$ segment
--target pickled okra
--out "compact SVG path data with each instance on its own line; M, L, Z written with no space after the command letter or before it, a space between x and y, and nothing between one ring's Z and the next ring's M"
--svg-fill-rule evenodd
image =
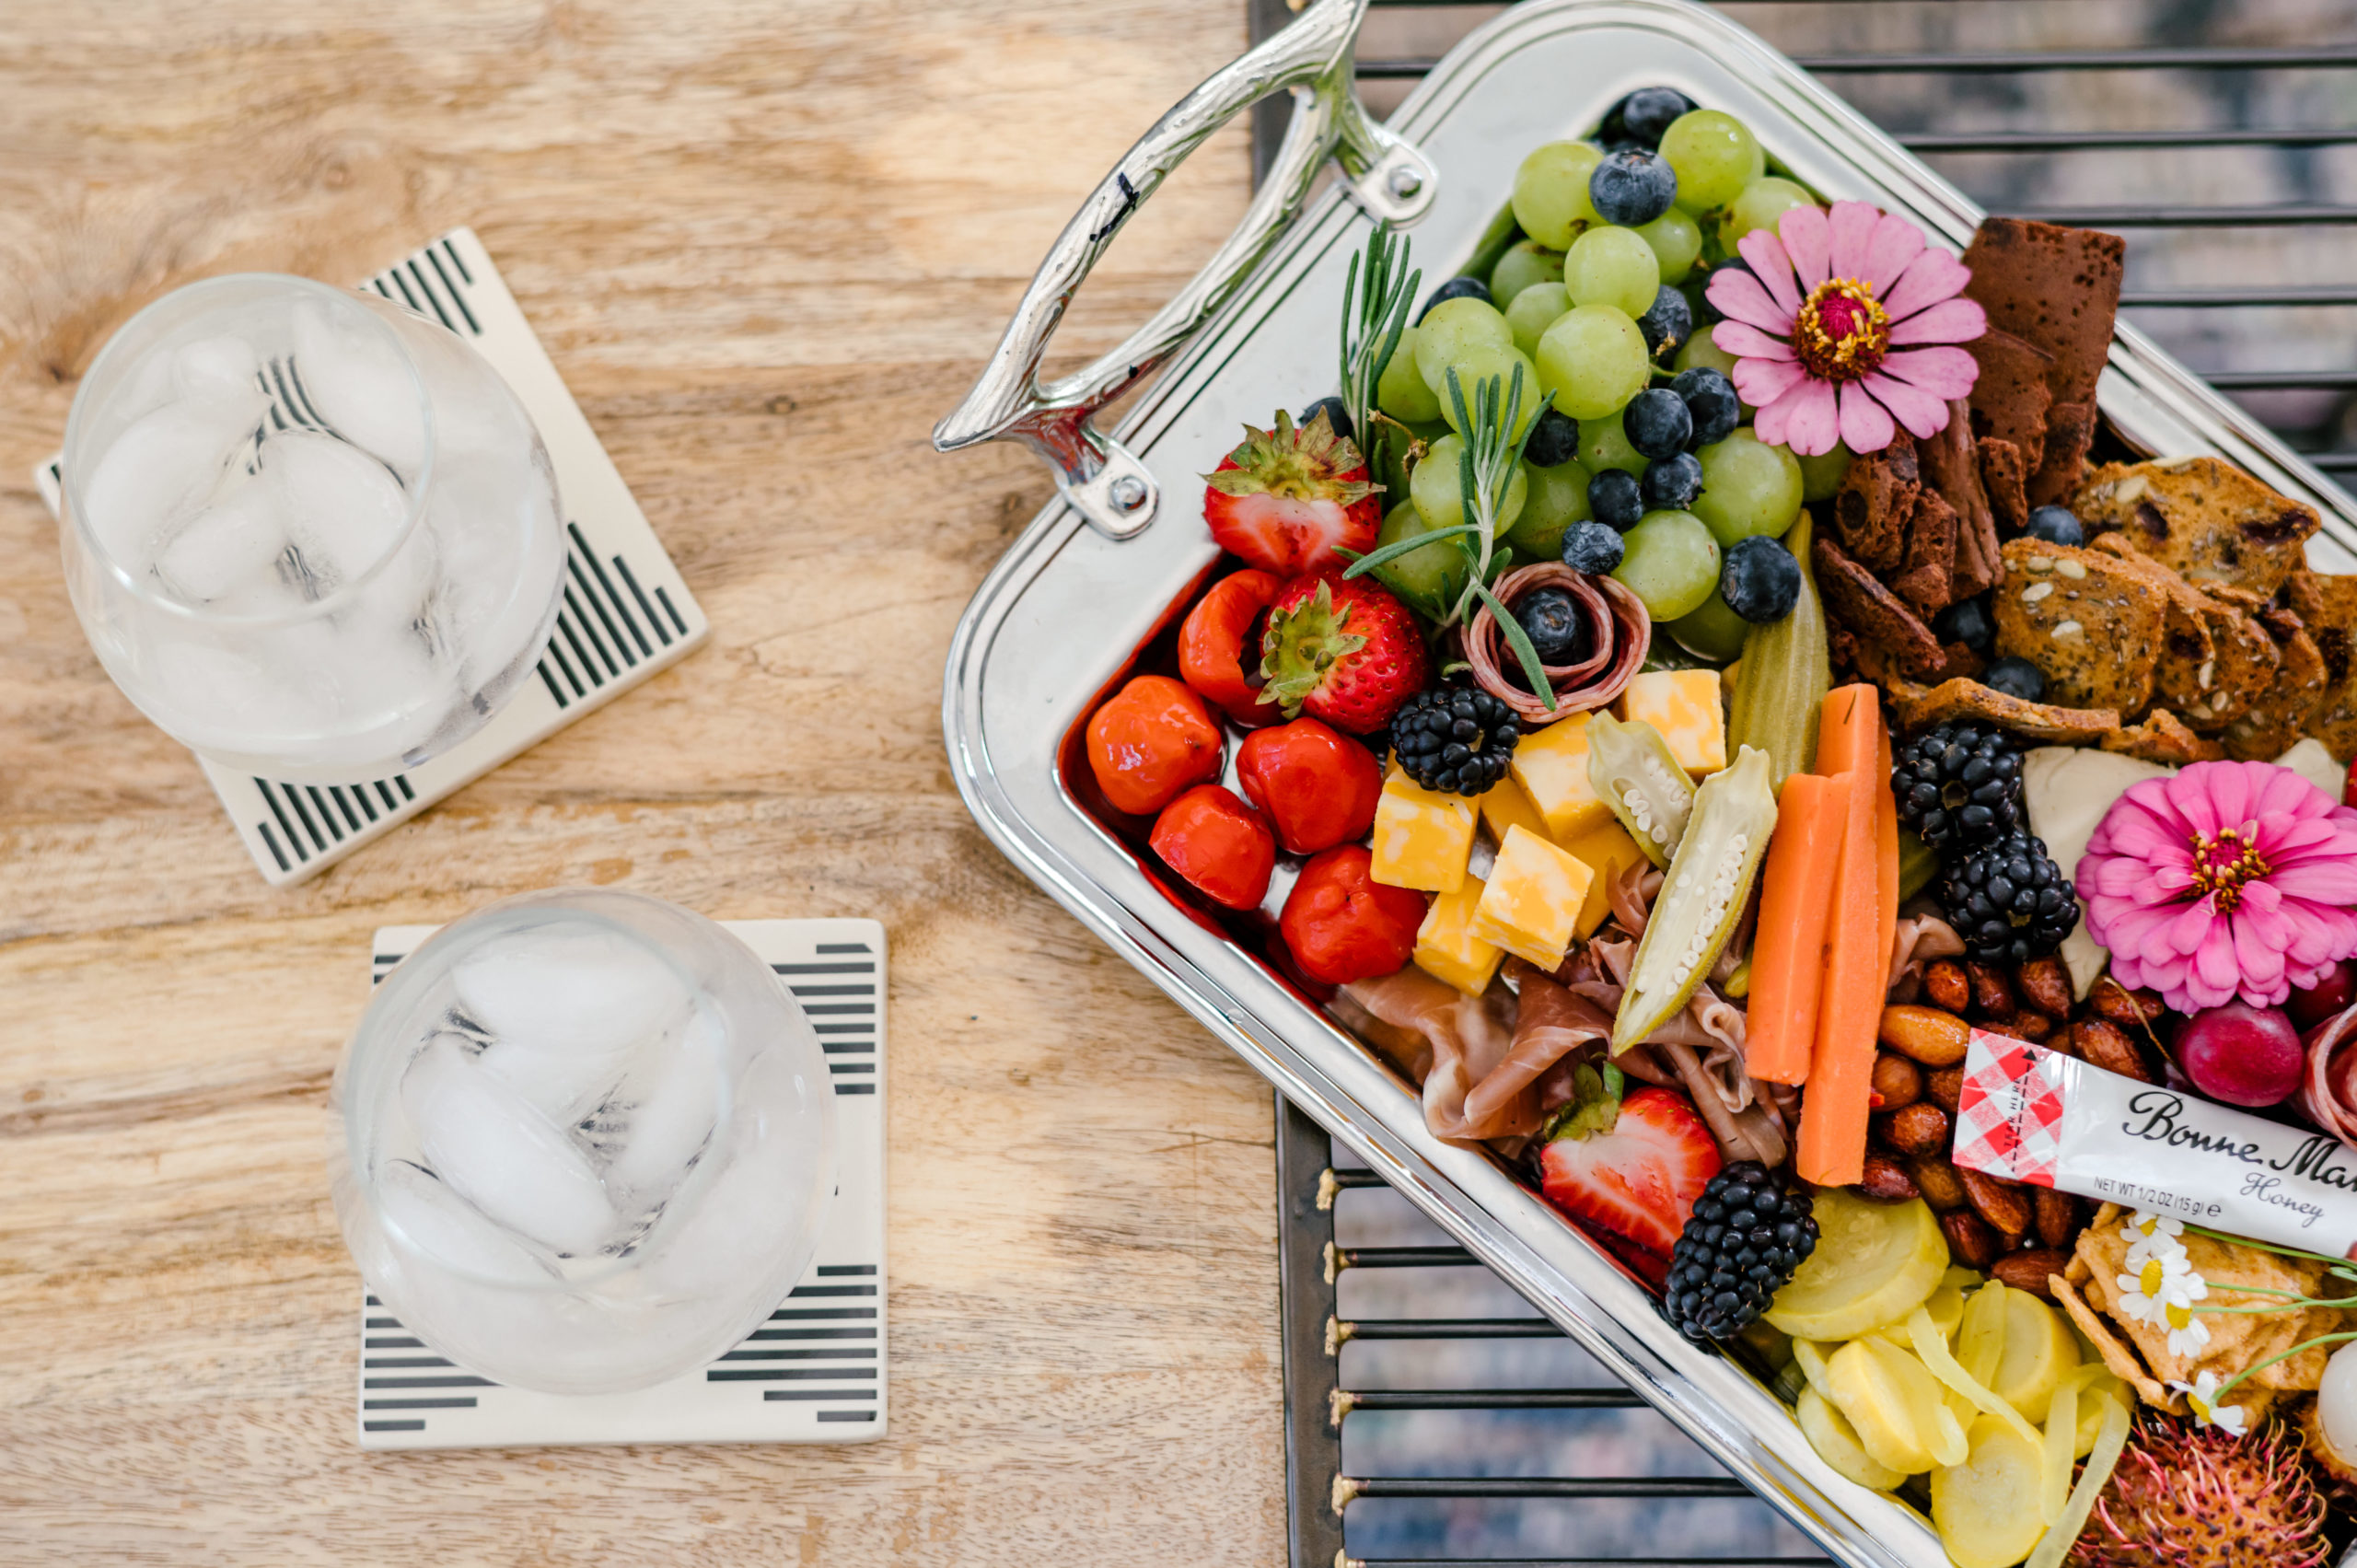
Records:
M1623 722L1599 711L1589 719L1587 730L1589 782L1596 796L1604 801L1650 862L1657 868L1667 868L1685 832L1696 796L1694 785L1657 729L1643 722Z
M1766 752L1744 746L1734 765L1707 780L1695 797L1693 808L1642 936L1615 1020L1610 1049L1620 1051L1640 1041L1683 1008L1716 961L1744 912L1778 815Z

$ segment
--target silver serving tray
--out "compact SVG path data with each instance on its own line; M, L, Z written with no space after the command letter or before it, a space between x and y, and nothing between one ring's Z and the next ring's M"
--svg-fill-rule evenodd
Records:
M1255 265L1209 291L1200 331L1170 334L1168 368L1103 446L1108 466L1072 465L1028 432L951 428L975 403L943 424L943 446L996 434L1021 434L1060 463L1061 495L1031 522L981 587L959 623L946 663L943 725L959 789L980 826L1013 862L1565 1331L1842 1563L1863 1568L1936 1568L1948 1561L1927 1520L1910 1507L1839 1477L1815 1455L1783 1404L1736 1363L1686 1343L1662 1322L1649 1295L1485 1152L1435 1139L1399 1078L1248 951L1155 887L1130 848L1087 815L1060 776L1060 751L1075 725L1123 675L1140 647L1179 611L1218 554L1200 523L1198 479L1233 444L1239 424L1332 392L1343 272L1367 233L1364 176L1421 155L1430 185L1393 176L1389 196L1416 196L1415 258L1430 287L1468 259L1507 198L1515 168L1534 145L1586 131L1622 92L1658 82L1740 117L1798 178L1829 197L1870 200L1961 250L1983 215L1973 203L1803 71L1741 27L1684 0L1524 0L1454 48L1386 125L1408 146L1353 167L1288 228L1272 228ZM2326 521L2309 553L2320 570L2357 571L2357 503L2131 328L2119 328L2099 390L2101 411L2117 435L2154 455L2217 454L2317 506ZM1019 362L1028 370L1092 252L1042 268L1046 325L1023 343L1021 316L993 373ZM1148 525L1108 526L1101 476L1136 462L1149 476ZM1346 12L1341 69L1364 0L1318 0L1297 28ZM1065 234L1096 244L1102 207L1095 199ZM1052 412L1082 426L1096 402L1071 399ZM1273 84L1309 94L1308 73Z

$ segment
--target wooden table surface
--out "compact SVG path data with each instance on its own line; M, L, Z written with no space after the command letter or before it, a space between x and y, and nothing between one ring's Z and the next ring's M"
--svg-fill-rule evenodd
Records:
M1015 448L937 458L926 433L970 383L1047 243L1096 178L1159 110L1245 43L1235 0L408 0L366 7L309 0L7 0L0 6L0 1560L11 1563L1277 1563L1284 1552L1270 1098L1263 1085L1004 863L973 827L951 787L936 714L951 627L982 574L1051 492L1043 469ZM890 1434L869 1446L658 1447L366 1456L354 1446L356 1276L326 1200L321 1144L330 1070L363 1001L372 927L449 919L512 891L579 883L626 886L725 917L867 914L890 930ZM262 268L348 281L459 223L473 225L714 624L711 646L311 882L274 893L255 874L194 765L109 685L73 618L30 468L58 444L77 379L116 325L166 289L215 273ZM1243 210L1248 155L1240 129L1221 136L1132 227L1069 321L1060 351L1097 353L1170 293Z

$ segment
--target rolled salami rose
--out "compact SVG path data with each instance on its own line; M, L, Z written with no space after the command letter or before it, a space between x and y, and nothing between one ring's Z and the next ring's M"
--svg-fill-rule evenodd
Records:
M2293 1099L2297 1108L2316 1128L2330 1133L2346 1145L2357 1150L2357 1007L2352 1007L2310 1030L2304 1040L2306 1055L2306 1074Z
M1580 573L1564 564L1541 563L1512 570L1495 585L1496 597L1511 610L1527 594L1546 587L1564 589L1580 610L1589 632L1587 657L1568 666L1541 666L1554 694L1554 706L1519 683L1523 668L1486 603L1473 617L1464 634L1465 656L1478 683L1514 710L1527 724L1540 725L1604 706L1618 696L1642 667L1651 645L1651 617L1633 592L1613 578Z

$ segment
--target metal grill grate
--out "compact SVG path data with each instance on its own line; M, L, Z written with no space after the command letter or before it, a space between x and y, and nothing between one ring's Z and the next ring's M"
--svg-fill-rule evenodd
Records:
M1724 8L1809 67L1992 212L2119 230L2129 239L2123 309L2154 339L2247 406L2329 474L2357 472L2357 302L2345 229L2357 222L2357 161L2332 157L2357 138L2343 118L2357 43L2299 41L2357 37L2357 5L2344 0L2117 0L2066 7L2008 0L1728 0ZM1341 1167L1324 1131L1279 1099L1278 1155L1291 1558L1295 1568L1390 1568L1474 1562L1494 1568L1737 1568L1816 1562L1808 1544L1592 1364L1458 1248L1421 1244L1434 1234L1371 1172ZM1373 0L1358 71L1370 105L1386 113L1452 41L1497 9L1468 0ZM1290 109L1278 99L1255 111L1254 171L1266 168ZM1291 19L1285 0L1247 0L1256 41Z

